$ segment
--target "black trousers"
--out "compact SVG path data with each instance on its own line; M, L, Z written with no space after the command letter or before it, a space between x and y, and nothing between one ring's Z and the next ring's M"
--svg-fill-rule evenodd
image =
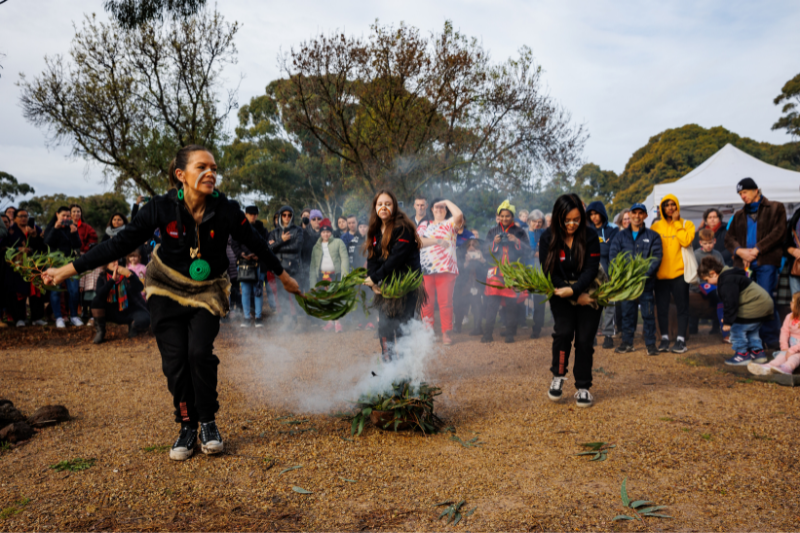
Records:
M555 376L566 376L570 354L574 339L575 353L573 368L576 389L589 389L592 385L592 373L594 349L593 344L604 308L594 309L588 306L573 305L568 300L555 296L550 301L551 309L554 319L554 324L551 373Z
M675 278L666 280L655 279L655 295L658 323L661 336L668 336L669 332L669 318L670 296L674 299L677 310L678 326L678 331L677 335L685 339L687 334L689 318L688 314L689 308L689 284L684 280L684 276L681 275Z
M510 336L516 335L518 322L520 317L520 308L522 304L517 303L516 298L507 298L500 296L484 296L484 317L486 321L484 327L483 333L485 337L491 337L493 332L497 317L498 312L504 299L505 301L505 315L506 334Z
M394 317L388 317L380 308L378 312L379 319L378 330L381 347L382 356L384 361L389 361L396 358L397 354L395 348L395 344L404 334L402 327L408 324L415 317L418 297L415 293L410 293L406 298L402 312L398 315Z
M239 281L237 277L231 280L230 312L238 309L241 313L242 309L242 299Z
M7 302L12 317L15 322L20 320L25 321L27 313L26 308L26 299L18 299L18 294L9 294L7 297ZM44 317L44 311L45 301L49 301L49 296L44 295L40 296L29 296L27 299L30 305L30 318L31 322L39 320Z
M146 331L150 326L150 313L145 309L131 309L130 307L124 311L120 311L116 302L109 302L97 296L91 302L91 310L100 310L104 312L104 321L122 325L128 325L139 331Z
M532 332L538 334L541 330L544 324L545 310L546 303L544 295L532 294L533 304L533 319Z
M219 360L213 353L213 343L219 331L221 318L202 308L188 307L164 296L151 296L148 301L153 330L162 358L162 369L167 379L168 390L172 393L175 410L175 418L177 422L208 422L214 420L219 407L217 399L217 376Z
M481 320L483 316L481 298L481 294L472 295L467 288L465 292L459 296L459 299L454 299L453 311L454 315L454 329L460 331L463 320L471 310L473 318L473 332L481 331Z

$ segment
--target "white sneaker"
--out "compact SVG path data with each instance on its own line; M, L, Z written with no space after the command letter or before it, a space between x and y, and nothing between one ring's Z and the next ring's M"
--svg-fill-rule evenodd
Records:
M555 401L559 401L562 396L564 382L566 381L566 377L554 376L551 382L550 388L548 392L548 396L550 400Z
M84 324L82 320L78 317L72 317L71 316L70 321L73 326L79 327L84 326Z
M747 368L750 373L754 375L768 375L772 373L771 369L768 365L756 363L752 361L748 363Z
M592 395L589 390L585 389L579 389L574 396L576 399L576 405L579 407L592 407L594 399Z
M48 322L42 319L40 319L33 322L32 325L37 326L44 326L48 325Z
M16 322L16 327L24 327L27 325L25 321L24 320L20 320Z
M63 318L57 318L56 321L56 327L59 328L65 328L65 323Z

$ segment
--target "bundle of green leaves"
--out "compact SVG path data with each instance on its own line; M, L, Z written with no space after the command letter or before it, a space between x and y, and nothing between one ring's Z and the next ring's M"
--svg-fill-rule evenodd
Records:
M502 289L509 288L519 292L527 291L532 294L546 295L545 301L549 300L554 294L554 287L550 275L545 275L541 268L523 264L519 261L502 264L494 255L492 255L499 274L503 276L504 285L496 285L480 282L486 285L495 288Z
M644 286L647 280L647 272L654 258L650 257L645 258L640 255L633 256L627 252L623 252L615 257L609 264L609 280L590 293L591 297L601 306L607 306L616 302L638 299L644 291Z
M362 286L366 278L367 273L365 268L359 268L342 277L340 281L320 281L304 295L294 295L300 307L309 315L324 320L338 320L357 307L359 298L366 311L365 293Z
M381 294L384 298L393 299L399 299L411 292L418 290L423 283L424 279L421 271L414 272L410 269L404 274L399 274L395 271L381 286Z
M356 411L350 415L344 415L345 419L352 420L351 435L361 434L366 424L371 423L372 412L391 413L391 416L384 416L380 422L381 429L392 429L396 432L400 427L408 426L419 430L426 434L434 433L440 429L443 425L442 421L434 414L434 398L442 393L438 387L433 387L424 382L415 387L406 381L392 384L392 389L383 393L363 395L356 403Z
M59 251L51 252L48 246L48 251L30 254L14 248L9 248L6 253L6 261L11 267L16 272L22 277L24 281L31 283L40 290L53 291L64 291L60 287L48 285L44 283L42 276L49 268L60 268L74 261L75 257L71 255L67 256L62 252Z

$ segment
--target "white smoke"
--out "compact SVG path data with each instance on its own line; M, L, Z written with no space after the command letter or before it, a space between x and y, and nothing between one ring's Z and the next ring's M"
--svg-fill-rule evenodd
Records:
M286 331L279 318L273 322L276 327L256 336L250 329L247 334L237 332L234 342L237 348L230 351L233 360L223 364L227 372L231 372L234 387L244 389L249 398L261 401L272 408L286 410L296 413L330 413L347 409L364 394L375 394L391 391L393 384L405 381L416 387L427 379L427 367L435 351L434 332L418 320L413 320L403 327L403 335L396 344L396 359L388 363L381 362L380 344L372 332L355 332L363 342L356 351L349 347L353 343L337 342L343 334L311 332L307 333ZM369 348L365 351L362 344L367 344Z

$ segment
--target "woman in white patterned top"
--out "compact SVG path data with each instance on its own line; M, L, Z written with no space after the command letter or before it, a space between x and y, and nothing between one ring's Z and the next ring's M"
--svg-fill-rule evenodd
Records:
M422 241L423 246L420 257L426 291L428 295L427 303L421 309L423 322L432 329L434 321L434 304L438 301L443 343L449 346L452 342L449 334L453 327L453 291L458 271L456 253L456 240L458 231L463 223L463 214L455 204L448 200L435 200L432 205L433 220L423 221L418 227L417 231Z

